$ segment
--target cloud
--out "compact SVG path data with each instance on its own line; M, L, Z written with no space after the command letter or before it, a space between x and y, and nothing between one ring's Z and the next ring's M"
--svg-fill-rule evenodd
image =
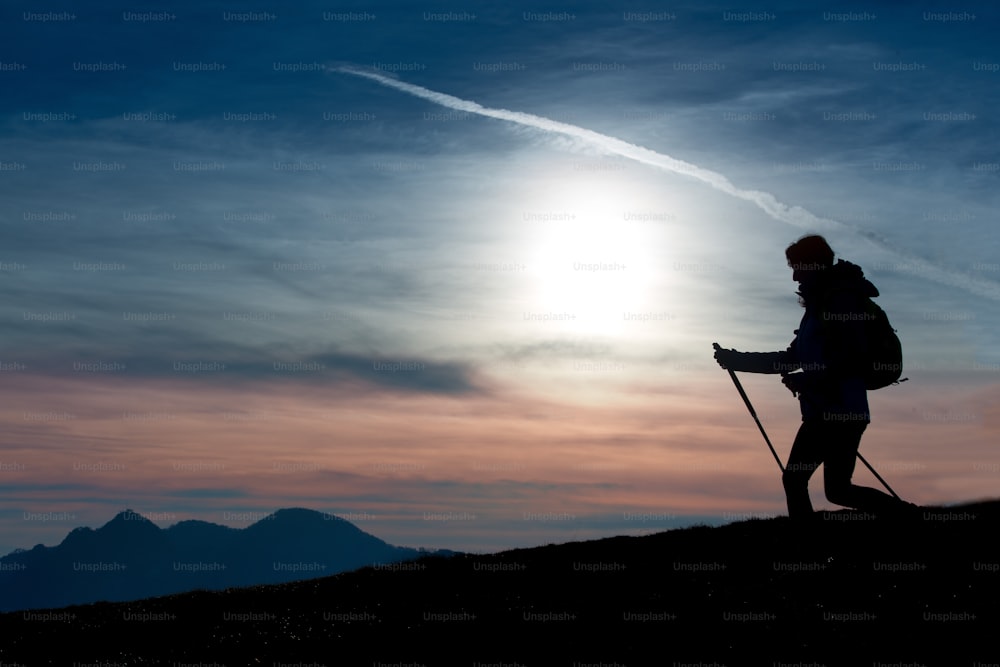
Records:
M820 217L799 206L785 204L768 192L739 188L722 174L679 159L584 128L528 113L484 107L478 103L404 82L379 73L348 66L338 66L335 71L372 80L380 84L455 110L506 121L548 132L570 137L592 147L659 169L698 180L723 193L752 203L773 219L809 232L849 231L901 260L900 270L1000 302L1000 284L937 266L915 254L907 252L876 234L835 220Z
M466 362L437 359L405 352L394 355L382 351L370 354L347 352L335 348L305 354L285 345L250 347L203 339L186 354L180 354L180 345L167 335L163 340L175 343L172 350L146 348L135 341L132 349L103 357L91 349L87 352L77 349L77 356L41 351L38 357L21 361L35 376L149 379L167 379L199 383L207 385L255 382L283 382L306 386L411 393L458 395L489 392L476 375L474 368Z

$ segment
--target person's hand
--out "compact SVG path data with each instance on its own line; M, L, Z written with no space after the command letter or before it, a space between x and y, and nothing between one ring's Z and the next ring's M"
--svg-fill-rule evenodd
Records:
M796 396L809 386L808 378L806 373L798 373L786 374L782 375L782 383Z
M722 368L727 369L731 368L735 364L736 358L740 353L734 350L717 347L714 356L714 357L717 362Z

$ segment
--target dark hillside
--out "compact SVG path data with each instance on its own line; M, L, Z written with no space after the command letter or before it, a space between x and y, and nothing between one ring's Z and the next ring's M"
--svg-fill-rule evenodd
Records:
M929 509L906 523L846 512L825 513L806 526L781 518L678 530L642 537L619 537L473 556L431 557L300 582L217 592L200 592L129 603L94 605L0 616L4 640L0 653L3 663L40 664L57 646L71 647L77 663L157 664L202 663L236 664L415 665L637 665L726 664L975 665L998 661L994 633L1000 619L1000 555L994 541L1000 521L1000 503Z

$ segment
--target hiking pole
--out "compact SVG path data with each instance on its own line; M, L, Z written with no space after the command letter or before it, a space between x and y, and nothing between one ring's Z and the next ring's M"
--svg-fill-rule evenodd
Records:
M876 471L861 454L860 452L857 452L857 457L869 470L885 487L896 500L902 500L887 483Z
M732 369L726 369L738 391L765 440L780 469L784 474L784 467L765 431L748 397L736 375ZM717 350L722 350L721 346L717 343L713 343L713 347Z

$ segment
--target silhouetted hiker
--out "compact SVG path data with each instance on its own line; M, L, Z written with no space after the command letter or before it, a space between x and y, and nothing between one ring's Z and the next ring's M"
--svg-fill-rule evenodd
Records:
M912 511L915 506L872 488L854 485L852 479L861 438L870 420L864 373L866 355L865 298L878 296L878 291L857 265L841 260L834 264L834 253L823 237L809 234L788 247L785 253L794 280L799 283L800 304L806 309L794 339L785 351L754 353L719 348L714 356L722 367L736 371L782 374L782 383L799 398L802 422L794 441L782 479L790 517L810 516L813 510L808 491L808 480L822 462L826 499L835 504L880 514Z

